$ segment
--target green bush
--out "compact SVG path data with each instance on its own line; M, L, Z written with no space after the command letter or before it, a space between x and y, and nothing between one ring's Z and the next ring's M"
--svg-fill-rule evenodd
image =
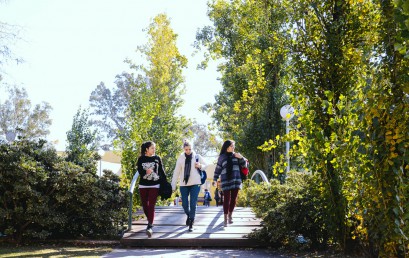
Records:
M261 230L251 233L250 237L255 237L261 241L268 242L271 247L284 247L301 249L308 248L319 249L325 247L329 241L329 235L326 227L325 204L321 202L320 193L313 182L317 180L316 176L295 172L289 172L286 183L282 184L277 180L271 180L269 185L265 183L258 184L250 180L246 183L238 201L238 205L251 206L257 215L263 219L263 227ZM306 240L303 244L296 240L300 235Z
M119 178L111 172L106 172L103 178L98 178L96 173L85 172L84 169L59 157L54 149L47 148L45 141L32 142L24 140L20 140L10 144L0 144L0 233L6 234L9 240L16 242L20 242L27 238L70 237L88 236L92 237L117 235L118 231L115 222L122 223L126 221L127 197L125 189L119 187Z

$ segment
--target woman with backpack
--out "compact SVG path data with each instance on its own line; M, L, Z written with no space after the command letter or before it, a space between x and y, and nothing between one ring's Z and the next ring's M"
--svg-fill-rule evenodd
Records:
M204 159L193 151L192 145L189 141L185 140L183 146L184 152L178 157L172 179L172 190L175 191L178 182L179 184L182 201L182 206L187 217L186 221L186 225L189 226L189 231L192 231L195 217L198 197L200 191L201 183L201 176L199 170L204 170L207 164Z
M235 146L235 142L232 140L226 140L223 144L217 163L214 174L213 182L213 186L215 186L218 179L221 178L221 187L223 192L224 198L223 206L224 214L224 226L227 227L227 223L232 224L233 222L232 215L236 204L238 193L242 186L242 182L240 168L243 167L247 167L247 163L244 157L239 153L234 153Z

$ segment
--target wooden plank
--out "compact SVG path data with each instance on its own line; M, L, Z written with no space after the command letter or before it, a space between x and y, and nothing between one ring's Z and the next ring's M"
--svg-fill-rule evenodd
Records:
M178 233L167 233L169 234L158 233L154 231L153 234L152 239L246 239L246 237L243 237L243 234L226 234L198 233L191 232L187 234L182 233L184 232ZM147 239L147 237L145 233L137 232L139 233L133 233L131 234L126 236L125 238L132 239L140 238L141 239Z
M224 227L221 225L214 227L202 226L198 226L196 225L192 228L194 229L192 233L213 233L228 234L233 233L242 234L247 234L251 232L255 229L254 227L244 226L234 226ZM185 226L154 226L153 231L156 233L165 233L163 234L172 233L187 233L189 227ZM143 225L139 225L134 228L131 232L144 232L147 226Z
M202 220L195 220L194 225L197 226L210 226L214 227L223 225L223 219L221 220L214 221L206 219ZM260 222L258 221L251 221L238 219L236 218L231 226L243 226L256 227L260 226ZM180 221L179 223L160 220L155 219L154 224L154 226L185 226L185 221ZM142 225L147 226L147 221L135 221L131 224L134 225Z
M154 224L184 225L186 221L186 216L183 211L182 207L162 207L156 208ZM218 207L214 207L212 211L211 208L202 207L197 209L195 223L204 223L208 224L212 222L217 223L222 223L224 219L224 215L222 209ZM261 221L261 219L257 219L252 211L248 207L244 211L242 207L238 209L233 212L233 220L239 223L248 222L252 225L258 225ZM132 222L135 224L147 224L146 219L144 215L138 220Z
M153 234L152 238L148 238L145 232L147 223L146 218L142 217L141 219L134 221L132 231L125 233L121 241L122 244L127 246L172 247L188 246L193 247L258 247L262 244L252 239L247 238L247 235L257 229L261 229L261 219L257 218L250 208L244 207L237 207L233 215L234 223L224 227L223 224L224 217L222 207L197 207L195 222L193 228L193 232L189 232L186 224L186 216L183 211L183 208L179 206L156 207ZM141 214L141 211L136 212Z

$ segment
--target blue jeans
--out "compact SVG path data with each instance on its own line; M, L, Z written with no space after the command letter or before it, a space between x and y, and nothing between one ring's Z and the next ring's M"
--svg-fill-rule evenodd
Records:
M200 191L200 185L193 185L191 186L180 186L180 190L182 199L182 206L186 215L188 215L190 219L194 220L196 211L196 207L198 198L198 195ZM190 204L188 198L190 194Z

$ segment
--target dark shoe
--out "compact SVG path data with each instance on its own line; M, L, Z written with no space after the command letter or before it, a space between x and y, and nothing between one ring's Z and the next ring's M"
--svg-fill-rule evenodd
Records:
M186 226L189 226L189 222L190 220L188 215L186 221Z
M228 216L228 223L231 224L233 223L232 214L233 213L229 213Z
M189 219L189 232L192 232L193 230L193 228L194 220Z

